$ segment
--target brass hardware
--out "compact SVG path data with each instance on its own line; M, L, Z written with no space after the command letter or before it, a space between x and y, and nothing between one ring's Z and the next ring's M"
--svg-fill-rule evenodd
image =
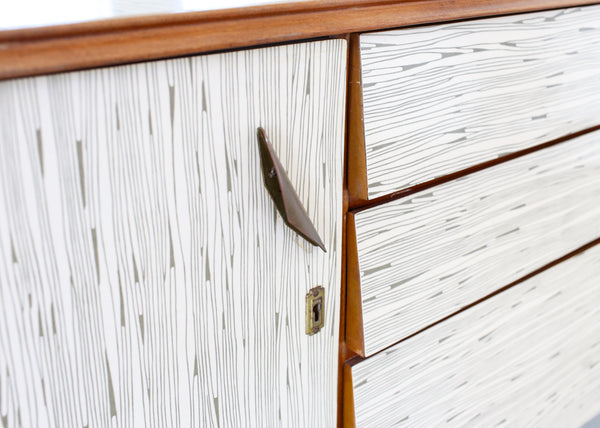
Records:
M274 202L276 207L286 224L293 230L313 245L317 246L326 252L323 242L310 219L299 198L276 155L274 150L268 139L264 129L259 127L257 131L263 176L264 182Z
M313 335L320 331L320 330L324 325L325 310L324 312L325 299L324 294L325 290L322 286L317 286L309 291L306 296L306 335Z

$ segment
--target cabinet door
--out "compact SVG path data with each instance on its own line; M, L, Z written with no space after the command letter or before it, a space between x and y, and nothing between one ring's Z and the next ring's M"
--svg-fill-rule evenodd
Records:
M346 45L344 40L326 41L155 62L2 82L0 88L0 409L4 426L90 427L95 426L334 426L336 415L341 243L344 98ZM326 248L327 253L303 240L284 224L262 181L256 129L263 126ZM305 334L305 294L316 285L325 287L324 328L312 337Z

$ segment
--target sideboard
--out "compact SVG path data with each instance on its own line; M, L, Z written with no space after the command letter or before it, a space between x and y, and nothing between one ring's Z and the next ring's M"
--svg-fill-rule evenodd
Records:
M4 427L213 426L383 427L392 426L581 426L600 411L600 3L550 0L452 1L331 0L280 4L219 11L135 17L0 32L0 294L0 414Z

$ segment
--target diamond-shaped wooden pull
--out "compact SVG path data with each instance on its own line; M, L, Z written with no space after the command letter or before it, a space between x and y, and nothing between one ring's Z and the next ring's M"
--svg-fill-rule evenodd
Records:
M310 219L277 156L264 130L260 126L257 130L262 170L264 182L274 202L276 207L286 224L293 230L309 242L326 252L323 242Z

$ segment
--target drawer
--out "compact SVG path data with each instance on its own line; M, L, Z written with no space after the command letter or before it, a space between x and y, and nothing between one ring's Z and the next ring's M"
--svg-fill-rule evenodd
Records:
M598 116L600 103L600 5L403 29L361 35L359 41L360 76L355 76L353 81L362 81L359 98L354 101L351 137L349 188L350 194L359 199L373 199L439 177L600 124Z
M375 207L356 212L350 216L348 228L348 292L349 320L347 324L347 341L359 354L368 356L412 334L503 287L600 236L600 130L579 137Z
M88 426L334 426L337 414L338 355L346 57L346 40L321 41L0 82L0 246L1 322L0 373L2 417L5 425L75 427ZM262 181L257 127L264 127L277 155L328 252L305 241L285 225ZM313 335L306 335L306 293L316 286L324 286L324 329Z
M426 427L439 426L578 427L600 412L600 246L596 246L523 282L352 367L345 367L346 405L354 406L357 427L386 427L397 426Z

